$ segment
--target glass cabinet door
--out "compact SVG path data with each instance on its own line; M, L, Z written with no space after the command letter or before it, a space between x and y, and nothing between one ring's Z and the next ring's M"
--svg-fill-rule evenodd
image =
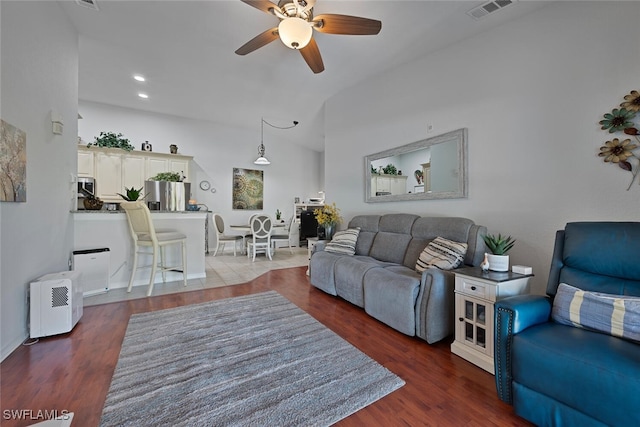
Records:
M476 350L488 354L490 353L488 342L490 333L487 329L491 327L489 316L492 305L478 299L460 294L456 295L457 312L463 315L457 319L458 337L462 337L465 344L471 346Z

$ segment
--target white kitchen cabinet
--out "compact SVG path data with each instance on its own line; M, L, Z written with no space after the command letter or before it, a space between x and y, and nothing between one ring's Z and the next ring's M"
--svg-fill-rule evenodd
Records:
M168 170L171 172L177 172L181 174L186 177L184 180L189 182L189 161L182 159L171 159L170 157L169 161Z
M166 172L170 172L168 159L164 158L150 157L146 157L146 175L145 180L147 180L152 177L153 177L159 173Z
M146 179L150 178L162 172L172 172L179 173L186 177L184 180L190 183L189 174L189 168L190 158L182 158L177 159L173 158L163 158L148 156L146 160L147 162L146 166L147 174ZM175 154L170 156L176 156Z
M126 188L134 187L136 189L143 188L146 179L145 164L145 158L136 156L123 156L122 161L122 176L123 186Z
M88 151L79 150L78 152L77 177L95 177L95 169L94 171L95 159L94 152Z
M407 176L387 175L383 174L381 175L374 175L371 179L371 194L372 196L388 194L394 195L407 193L406 184Z
M95 169L96 189L98 196L105 201L122 199L116 193L123 193L122 172L122 155L118 153L98 152L95 155Z
M106 202L119 202L123 199L116 193L124 193L125 188L135 187L137 189L143 187L145 181L161 172L174 172L181 173L186 177L185 181L190 182L190 163L193 157L175 154L134 151L129 152L119 149L109 148L78 146L78 177L94 177L96 181L97 196Z

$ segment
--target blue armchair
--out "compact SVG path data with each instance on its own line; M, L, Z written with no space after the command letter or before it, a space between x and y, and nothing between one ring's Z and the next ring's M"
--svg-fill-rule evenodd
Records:
M640 343L583 328L560 324L551 319L553 300L561 282L588 291L627 296L640 296L640 222L576 222L567 224L565 229L557 232L546 296L528 295L507 298L495 303L495 382L500 399L514 406L515 413L539 426L640 426Z

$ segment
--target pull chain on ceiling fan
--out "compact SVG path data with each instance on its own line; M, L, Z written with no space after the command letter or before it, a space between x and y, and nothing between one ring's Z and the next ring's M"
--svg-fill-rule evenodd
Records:
M323 33L345 35L374 35L379 33L381 29L381 21L360 17L336 14L324 14L313 17L313 10L316 0L280 0L277 5L267 0L241 0L241 1L262 11L276 16L281 20L278 26L267 30L252 39L234 52L239 55L246 55L266 45L279 38L288 47L299 51L306 62L314 73L320 73L325 69L319 49L313 37L313 29Z

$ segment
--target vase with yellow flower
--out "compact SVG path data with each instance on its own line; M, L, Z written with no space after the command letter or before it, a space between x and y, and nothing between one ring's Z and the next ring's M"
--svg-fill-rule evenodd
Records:
M342 221L342 217L340 215L340 211L334 202L330 205L326 205L321 208L314 209L314 215L318 223L318 225L323 227L325 232L325 240L331 240L336 230L336 226Z

